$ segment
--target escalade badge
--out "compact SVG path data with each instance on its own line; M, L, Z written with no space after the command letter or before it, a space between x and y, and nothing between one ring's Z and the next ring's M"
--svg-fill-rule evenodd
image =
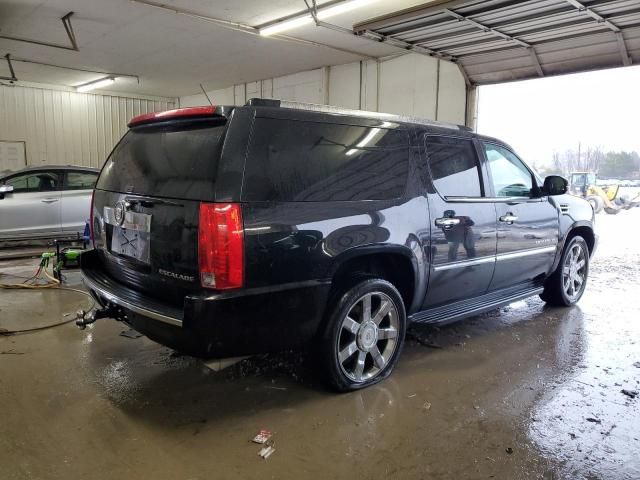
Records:
M120 201L115 204L114 211L114 218L117 225L122 225L124 221L125 217L125 208L126 210L125 202L121 201Z
M195 276L182 274L177 273L165 270L166 269L159 268L158 271L159 274L165 276L180 280L192 282L195 281Z

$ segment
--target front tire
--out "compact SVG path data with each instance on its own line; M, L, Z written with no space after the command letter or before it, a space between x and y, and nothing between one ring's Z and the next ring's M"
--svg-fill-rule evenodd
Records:
M352 283L350 287L344 288L330 308L327 326L322 339L321 361L322 369L330 386L338 391L344 392L361 389L374 384L388 377L397 363L402 347L406 329L406 313L403 301L397 289L389 282L376 278L371 278Z
M551 305L562 306L571 306L578 302L584 292L587 282L589 267L589 252L588 245L582 236L574 236L569 241L563 251L558 267L546 281L543 293L540 295L541 299Z
M603 200L599 197L595 195L591 195L586 198L587 200L591 205L593 209L596 214L601 212L604 208L604 204Z

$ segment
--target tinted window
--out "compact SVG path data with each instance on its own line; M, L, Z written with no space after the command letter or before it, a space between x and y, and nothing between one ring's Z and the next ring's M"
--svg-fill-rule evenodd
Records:
M433 182L438 192L445 197L478 197L482 196L479 165L473 142L468 140L444 137L427 137L426 146L429 166Z
M52 191L57 189L59 185L59 175L54 172L45 172L41 171L15 176L5 181L5 185L10 185L14 187L14 193L27 192Z
M484 146L495 195L499 197L522 196L530 196L532 187L532 176L530 172L523 163L510 151L502 147L485 143Z
M131 129L123 138L114 150L104 166L97 184L97 188L116 192L137 193L162 197L193 199L197 200L210 197L214 185L219 147L225 126L209 121L191 121L166 124L142 126Z
M93 189L93 188L99 174L91 172L71 171L66 173L66 178L64 188L66 190Z
M245 172L245 185L244 196L245 200L298 201L333 201L390 199L401 197L404 193L408 171L408 132L400 130L285 120L265 119L256 119L250 153Z

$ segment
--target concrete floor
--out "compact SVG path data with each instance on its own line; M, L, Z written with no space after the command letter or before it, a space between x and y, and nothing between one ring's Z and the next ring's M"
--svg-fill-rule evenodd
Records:
M640 390L640 241L640 208L613 216L599 214L597 224L602 243L592 265L589 287L579 306L568 309L546 308L537 297L448 327L415 329L395 373L386 382L362 392L338 395L325 391L297 354L261 356L216 374L194 359L178 356L143 337L135 340L118 335L125 326L106 319L81 332L71 324L33 334L0 338L0 479L167 479L364 478L640 479L640 396L632 400L620 390ZM76 292L0 290L0 328L11 329L62 320L64 314L89 306L86 297ZM257 456L259 447L249 441L261 428L274 431L276 451L266 462ZM0 263L0 272L23 275L32 269L33 260ZM80 281L77 274L69 274L71 284Z

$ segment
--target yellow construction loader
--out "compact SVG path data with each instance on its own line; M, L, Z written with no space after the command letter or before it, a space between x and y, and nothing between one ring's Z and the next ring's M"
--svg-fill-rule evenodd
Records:
M600 187L596 184L597 176L594 172L572 172L569 177L569 193L586 199L592 206L595 213L599 213L603 210L609 214L617 214L622 210L626 210L635 207L640 206L640 193L630 200L627 196L619 196L620 184L614 184Z

